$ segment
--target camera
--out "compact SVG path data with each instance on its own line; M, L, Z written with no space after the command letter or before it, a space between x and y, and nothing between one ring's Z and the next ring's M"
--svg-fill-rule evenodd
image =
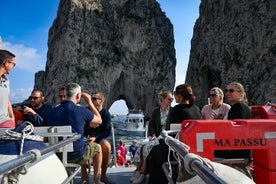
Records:
M19 112L23 113L24 111L25 106L19 106L21 107L19 111Z

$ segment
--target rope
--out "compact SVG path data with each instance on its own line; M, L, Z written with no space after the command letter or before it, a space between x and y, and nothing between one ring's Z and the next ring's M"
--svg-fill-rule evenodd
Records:
M176 153L174 149L169 146L168 160L169 170L168 168L169 172L169 173L172 177L172 168L170 160L170 154L172 150L172 152L174 157L178 163L179 166L181 164L180 160L181 160L180 156ZM184 147L185 152L187 152L188 153L190 149L190 147L184 143L180 141L177 139L179 136L179 132L178 132L175 139L174 138L174 142L181 146L183 149ZM166 137L165 140L170 138Z
M172 177L172 169L170 159L170 152L173 151L174 151L170 146L168 152L168 158L167 156L168 162L169 169L168 167L170 177Z
M178 164L179 168L177 180L179 180L179 181L183 179L191 178L191 177L196 175L197 174L193 169L191 166L192 166L192 164L195 160L199 161L202 165L206 166L211 171L216 174L216 172L213 165L211 161L205 158L203 158L195 154L191 153L189 153L190 147L184 143L179 140L179 131L178 134L177 133L176 138L173 138L169 136L167 136L166 132L162 132L165 139L165 141L169 147L168 162L169 167L168 170L168 176L171 177L172 175L172 169L170 161L170 154L172 150L173 155L175 158ZM176 152L179 151L178 148L175 151L173 147L171 147L169 143L171 141L172 141L178 145L183 151L187 153L187 155L186 153L183 159L182 155L183 157L182 153L180 153ZM178 179L181 178L180 180Z
M25 175L27 174L27 170L25 166L22 166L18 168L13 170L9 173L7 175L8 180L8 184L17 184L18 182L19 177L18 177L20 174Z
M6 130L6 135L2 135L0 136L0 140L20 140L25 139L37 141L43 141L43 137L36 135L31 135L34 129L34 126L29 122L24 122L24 124L28 124L22 131L21 133L19 132L14 131L10 129Z

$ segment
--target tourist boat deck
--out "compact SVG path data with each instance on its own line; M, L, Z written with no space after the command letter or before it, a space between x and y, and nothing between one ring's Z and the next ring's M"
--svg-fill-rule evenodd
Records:
M167 135L168 132L162 132L166 144L178 154L179 158L184 160L188 157L190 162L185 161L190 168L185 167L186 171L191 171L196 173L196 177L209 183L242 183L246 184L253 183L265 183L272 184L276 183L276 162L274 158L276 146L276 106L268 107L250 107L253 113L253 117L259 117L255 119L232 120L218 120L214 121L208 120L187 120L182 122L180 130L179 139L175 139ZM80 138L80 135L69 132L57 132L51 127L41 127L48 131L43 133L39 128L35 129L39 135L53 138L62 137L67 137L65 140L59 141L49 145L38 151L28 152L20 156L14 155L15 157L9 161L3 157L0 165L0 177L7 173L23 166L29 168L27 175L31 176L28 181L22 182L23 184L32 183L34 177L38 178L40 184L49 183L50 177L44 177L49 172L53 172L54 167L46 167L48 172L40 172L44 169L31 170L33 166L39 165L45 159L50 159L51 155L55 155L53 152L67 145ZM253 180L237 170L222 164L210 160L214 159L213 151L222 149L223 148L228 150L243 149L250 149L253 153L253 163L254 165ZM122 167L108 168L107 175L114 183L123 184L130 183L130 178L136 168L135 166L129 167ZM80 168L76 163L74 166L76 175L70 176L62 182L54 181L50 183L69 183L71 178L76 183L81 182L80 173ZM215 173L211 171L209 167L200 161L200 158L209 158L209 164L213 164L213 168L218 169ZM66 164L66 157L62 157L65 158L65 166L58 161L63 171ZM50 176L59 179L60 175L54 174L55 172ZM93 172L91 172L89 182L93 182ZM190 157L195 155L200 156L195 159ZM0 135L3 136L3 129L0 129ZM1 147L2 151L9 147ZM186 144L190 146L189 153ZM168 173L165 167L163 172ZM48 132L49 128L54 131ZM61 150L64 154L65 149ZM252 145L251 139L254 141ZM37 174L32 173L37 171ZM55 127L58 129L61 127Z
M133 165L130 167L119 166L115 168L116 167L111 168L110 166L107 170L107 176L109 179L117 184L131 184L130 179L133 173L136 168L137 167ZM75 177L74 182L75 183L80 183L81 181L81 175L79 174ZM85 183L92 183L93 179L93 171L92 171L89 176L89 181ZM104 182L99 182L102 183Z

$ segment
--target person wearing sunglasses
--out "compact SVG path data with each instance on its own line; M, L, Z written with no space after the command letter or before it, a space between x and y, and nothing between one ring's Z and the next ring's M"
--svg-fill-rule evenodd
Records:
M227 98L227 99L231 106L231 109L229 110L227 119L250 119L251 117L251 111L247 104L248 102L248 101L244 88L242 84L237 82L230 82L232 83L228 84L225 90L225 95Z
M101 176L100 181L106 184L108 184L115 183L109 179L106 174L108 165L109 165L111 150L111 145L109 141L108 142L107 137L109 137L111 133L111 115L108 110L104 108L105 97L103 93L101 92L94 92L91 96L91 98L92 102L100 114L101 118L102 118L102 122L99 126L95 127L92 127L88 125L90 124L86 124L84 128L84 135L89 138L88 139L89 142L94 142L100 144L102 149L102 159Z
M185 120L190 119L194 119L198 120L202 119L201 113L199 107L195 103L195 96L192 87L188 84L179 84L175 89L174 94L174 98L177 104L171 110L168 115L166 127L166 130L170 130L170 124L181 124ZM169 148L165 143L163 139L159 139L159 144L153 147L150 152L147 158L146 157L147 162L146 166L149 166L149 179L150 183L169 183L162 167L163 163L168 162ZM173 171L172 177L175 183L176 178L173 170L177 170L176 168L172 168L172 173ZM176 160L170 155L170 160ZM180 168L183 169L185 168Z
M174 92L174 94L175 100L178 104L173 107L169 115L168 120L169 123L167 124L168 128L169 130L170 124L180 124L185 120L190 119L194 119L198 120L202 119L201 111L200 111L199 107L195 104L195 100L196 98L193 92L192 87L188 84L182 84L177 86Z
M224 96L223 92L220 88L216 87L215 87L211 89L209 94L210 104L206 105L202 108L201 112L203 119L226 119L227 112L229 111L230 107L230 105L223 102Z
M147 165L146 163L146 159L149 153L153 146L159 144L159 141L155 139L159 136L162 131L166 129L166 124L168 115L171 109L171 104L173 101L173 97L171 92L169 91L161 91L159 94L159 101L160 105L159 105L153 109L150 120L149 119L148 134L151 136L150 143L146 144L144 144L140 147L137 149L140 149L140 152L143 156L138 159L134 159L137 160L137 168L134 172L130 180L134 183L142 183L146 178L147 170L146 172Z
M52 109L52 105L48 104L44 102L44 96L42 90L34 89L28 99L28 103L23 103L19 105L15 108L15 111L23 113L23 117L24 121L28 121L32 123L35 126L43 126L43 119L45 116L48 110Z
M65 87L63 86L61 87L60 87L58 95L59 95L59 99L60 103L64 101L66 99L65 96Z
M149 123L148 132L152 139L154 139L160 135L161 131L166 129L166 124L168 115L171 109L171 104L173 101L174 100L171 92L167 91L162 91L159 93L159 97L160 105L154 109L153 110Z
M250 119L251 117L251 111L247 104L248 102L246 95L245 90L242 84L237 82L230 82L232 83L228 84L225 90L225 94L229 103L230 103L231 107L229 111L228 112L227 118L228 120L239 119ZM250 165L252 161L252 154L250 150L227 150L223 151L215 151L214 156L220 158L230 159L237 158L244 158L248 160L247 162L239 164L235 164L235 167L239 170L245 173L248 177L252 178L252 175L250 169Z
M12 53L6 50L0 50L0 127L3 128L11 128L15 127L15 118L10 100L9 96L10 92L10 82L8 78L5 74L9 74L14 67L16 63L15 62L15 55Z

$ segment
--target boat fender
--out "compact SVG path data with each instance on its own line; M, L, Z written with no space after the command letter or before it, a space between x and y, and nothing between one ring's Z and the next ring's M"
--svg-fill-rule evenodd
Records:
M226 183L229 184L255 184L255 182L247 176L241 172L229 166L214 162L212 162L207 159L205 160L204 158L205 161L203 162L208 162L208 163L213 169L214 173ZM199 177L201 176L196 175L187 179L187 176L185 179L185 175L183 178L183 174L179 174L178 178L177 179L177 184L195 184L193 183L201 184L205 184L206 182ZM179 172L185 173L185 171L186 170L179 170ZM188 174L187 172L189 171L187 171L186 174ZM182 176L182 178L179 177Z
M17 168L7 173L0 175L0 183L10 183L27 184L35 182L36 183L42 184L63 183L67 179L68 175L64 166L57 156L53 152L43 155L39 149L44 149L47 145L43 142L43 137L33 134L34 127L31 123L27 122L22 122L13 130L6 131L6 135L0 135L0 164L10 161L14 159L23 154L29 153L34 155L34 159L31 162Z
M200 162L206 166L212 171L214 171L214 170L208 159L201 158L201 157L197 155L192 153L188 153L184 158L184 166L186 171L191 175L196 175L196 174L191 167L191 163L196 160Z

